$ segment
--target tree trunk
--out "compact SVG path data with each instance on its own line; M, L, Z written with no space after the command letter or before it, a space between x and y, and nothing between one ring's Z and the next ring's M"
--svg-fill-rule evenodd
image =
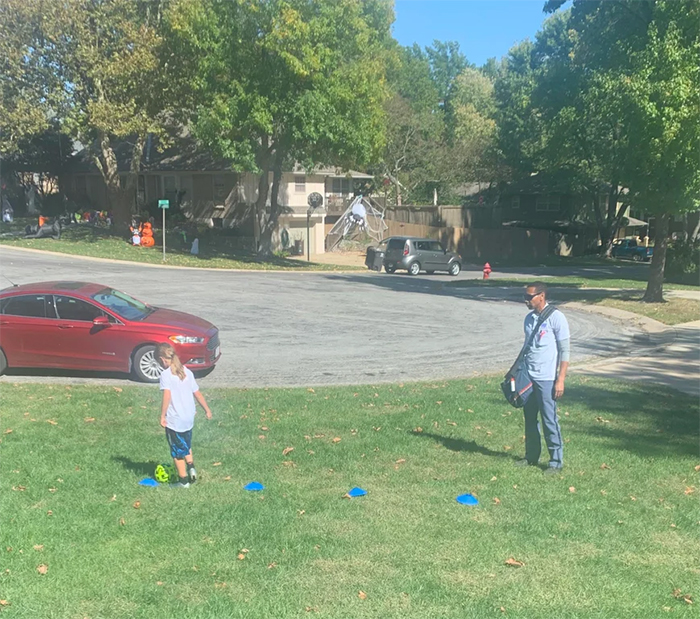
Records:
M278 225L278 220L281 210L279 206L279 192L282 175L282 165L283 157L279 150L276 150L273 160L272 168L273 176L270 199L270 211L264 226L261 230L259 253L266 256L272 255L273 249L272 237Z
M255 209L256 222L260 235L257 241L257 253L264 254L262 243L263 232L267 223L266 210L267 212L267 200L270 188L269 177L271 158L269 150L269 139L265 137L262 141L260 150L258 151L257 164L260 170L260 177L258 183L258 192Z
M642 300L649 303L659 303L664 302L663 293L663 286L666 255L668 240L669 218L669 214L662 214L656 218L655 240L652 260L649 272L648 282L645 294Z

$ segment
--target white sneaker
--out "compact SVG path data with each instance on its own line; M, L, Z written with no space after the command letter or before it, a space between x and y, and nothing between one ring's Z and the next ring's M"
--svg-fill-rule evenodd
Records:
M190 487L190 483L183 483L179 481L175 483L170 485L173 488L188 488Z

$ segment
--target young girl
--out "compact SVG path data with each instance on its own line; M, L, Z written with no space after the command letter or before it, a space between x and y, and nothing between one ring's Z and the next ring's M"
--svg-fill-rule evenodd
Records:
M160 377L160 388L163 393L160 424L165 428L167 438L180 481L174 486L186 488L195 481L197 475L194 465L191 447L192 431L196 409L195 397L205 411L208 419L212 419L212 413L190 370L183 366L174 349L169 343L160 343L156 349L156 356L164 369Z

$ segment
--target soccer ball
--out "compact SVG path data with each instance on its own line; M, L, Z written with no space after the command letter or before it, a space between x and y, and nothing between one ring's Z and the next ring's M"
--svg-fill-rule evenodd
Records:
M160 464L156 466L154 476L157 482L164 484L177 479L177 473L174 465L170 464Z

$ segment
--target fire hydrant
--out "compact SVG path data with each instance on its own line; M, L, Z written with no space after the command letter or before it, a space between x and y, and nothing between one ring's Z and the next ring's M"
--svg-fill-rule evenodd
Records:
M489 279L490 274L492 270L489 263L488 262L484 264L483 273L483 279L485 280Z

